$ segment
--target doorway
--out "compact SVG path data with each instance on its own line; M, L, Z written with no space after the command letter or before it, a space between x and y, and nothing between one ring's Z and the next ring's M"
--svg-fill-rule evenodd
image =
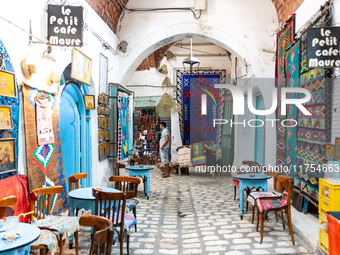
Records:
M254 157L254 161L260 164L265 164L265 145L264 147L265 141L265 116L263 115L256 115L254 119L261 120L261 121L257 121L255 129L255 140ZM264 110L264 100L262 94L257 94L255 98L255 103L257 111L258 110ZM260 126L261 122L262 120L264 125Z
M91 186L91 178L90 169L88 165L89 150L88 146L88 134L89 130L85 107L83 98L83 94L77 83L70 82L65 85L60 98L60 110L61 136L64 170L66 184L68 191L68 179L70 175L78 173L87 173L88 177L86 179L80 180L80 188Z

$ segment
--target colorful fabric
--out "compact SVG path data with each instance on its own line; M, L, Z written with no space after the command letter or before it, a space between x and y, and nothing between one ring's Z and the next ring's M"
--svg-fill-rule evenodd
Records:
M37 188L53 186L62 186L63 190L62 195L58 194L56 199L52 206L53 213L56 214L68 208L67 195L64 173L60 129L59 106L59 102L57 102L57 98L52 94L35 89L24 85L23 87L23 102L24 110L25 132L26 145L27 165L27 171L29 192ZM52 113L53 134L56 139L55 143L47 144L42 146L38 145L38 141L36 125L37 122L36 117L36 107L34 99L37 97L48 97L52 103L50 105Z
M37 130L38 144L39 146L43 146L47 144L54 144L53 126L52 119L52 114L51 103L48 97L40 98L38 97L35 99L36 105Z
M257 199L257 205L260 211L261 212L265 212L268 210L274 209L278 209L284 207L288 205L288 201L287 198L281 198L283 199L271 200L261 199Z
M46 228L56 230L61 234L63 239L67 238L72 234L80 229L78 217L70 216L48 216L44 219L40 219L36 221L32 221L31 225L32 224L38 227Z
M131 211L135 208L136 208L139 202L137 199L128 199L127 198L126 203L125 207L129 210L127 211Z
M191 155L193 166L204 165L206 164L206 148L204 144L202 143L196 143L191 145Z
M133 214L129 213L125 213L124 216L124 228L129 234L130 232L131 227L137 224L137 220L134 218ZM121 220L121 214L119 214L118 217L118 222L122 221ZM112 222L112 212L111 212L109 217ZM114 214L114 218L116 221L117 217L117 213ZM106 216L108 216L107 214Z
M297 119L297 109L296 105L290 104L292 105L288 105L288 112L287 119L292 120L287 124L291 127L286 127L286 165L290 171L296 164L296 151L295 149L297 145L297 131L295 126L295 122ZM299 88L299 59L300 41L297 41L286 53L285 63L285 67L287 80L287 87L295 88ZM298 93L289 93L288 96L289 99L298 99ZM295 171L291 171L287 174L293 179L295 175Z
M127 94L122 92L118 92L118 107L119 111L118 122L118 162L122 163L128 161L129 151L129 117L128 100L128 96Z
M186 147L185 147L178 149L178 160L179 166L190 166L190 148Z
M16 81L15 87L17 98L8 97L2 96L0 96L0 101L2 106L10 106L11 108L12 121L13 125L13 129L9 130L6 130L6 133L10 133L12 138L16 138L16 160L18 163L18 157L20 148L19 147L19 105L20 99L18 85ZM14 69L12 65L11 60L5 47L3 43L0 38L0 69L3 70L9 71L14 73ZM11 176L17 172L15 171L2 174L1 173L7 171L7 170L4 171L0 170L0 180L1 179Z
M287 79L285 69L285 65L286 51L293 41L295 33L295 15L293 15L277 35L276 64L276 75L278 91L278 100L277 115L277 119L279 119L277 127L277 142L276 165L284 165L286 162L286 154L287 150L286 145L286 128L281 124L282 120L286 119L286 116L281 115L281 87L287 87ZM295 63L295 59L293 59L294 64L289 71L293 71L293 68L296 68ZM294 111L292 111L291 115L294 115ZM295 57L296 56L290 55L290 57Z
M57 237L55 234L50 231L46 230L41 230L40 237L32 244L35 245L45 245L48 249L49 250L51 255L55 255L54 254L57 250L58 246L58 242Z
M170 152L170 148L163 148L165 149L160 149L161 162L164 164L168 164L170 160L169 157Z
M222 126L220 125L215 129L212 124L214 118L218 118L223 119L224 109L224 101L225 89L214 88L214 84L221 84L225 83L226 74L226 70L194 70L191 78L189 70L177 70L176 74L177 78L177 91L176 93L177 103L180 107L182 111L179 112L181 136L183 141L183 145L188 145L199 142L206 141L210 141L214 143L220 144L222 137ZM201 113L201 94L207 94L207 112L211 114L203 115Z
M281 194L277 194L273 192L267 192L258 191L254 192L251 192L247 198L247 201L251 203L253 207L254 205L255 207L257 199L266 198L270 197L273 198L278 198L282 195Z
M14 210L14 215L16 216L22 213L26 213L30 211L28 192L27 180L27 176L17 174L6 178L2 180L0 180L0 188L1 186L0 198L4 198L13 195L17 197L17 203L11 206ZM30 214L23 219L23 217L20 217L19 222L29 223L30 218Z

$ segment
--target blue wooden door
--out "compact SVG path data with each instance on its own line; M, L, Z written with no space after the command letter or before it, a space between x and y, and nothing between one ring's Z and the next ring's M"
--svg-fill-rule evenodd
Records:
M255 140L254 157L254 161L255 161L260 164L264 164L265 162L264 148L265 130L265 124L264 125L260 127L255 127ZM264 100L262 95L261 94L256 96L256 109L259 110L264 110ZM256 115L256 117L254 118L261 120L265 123L265 118L264 117L263 115ZM257 120L256 125L256 126L260 126L262 122L258 121Z
M67 189L68 191L68 179L70 175L82 172L81 171L80 167L80 147L81 143L80 128L80 117L79 110L78 106L75 101L65 88L62 94L61 98L60 109L61 133L62 149L64 168L65 177Z

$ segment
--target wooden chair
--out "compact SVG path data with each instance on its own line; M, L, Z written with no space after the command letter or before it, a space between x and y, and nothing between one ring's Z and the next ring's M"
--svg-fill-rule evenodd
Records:
M79 181L80 179L84 179L87 178L87 173L77 173L79 174L75 174L71 175L68 179L69 185L69 192L73 191L71 190L79 189Z
M10 196L0 199L0 219L3 219L3 217L13 216L14 215L14 211L12 207L9 206L16 204L17 200L17 197L15 196Z
M284 175L280 172L272 171L269 171L265 172L266 175L274 177L273 178L273 187L274 191L280 192L279 191L277 188L277 177L282 176ZM254 200L254 204L252 204L252 223L254 223L255 212L256 204L256 200L264 197L256 197L255 195ZM260 192L265 195L266 194L273 195L273 192ZM275 210L276 220L278 222L277 210L276 212ZM249 196L252 196L252 192L253 193L252 191Z
M121 176L111 176L108 181L115 182L115 189L117 189L125 193L126 195L126 208L128 208L129 212L133 211L133 213L136 220L136 208L138 204L138 200L132 198L137 198L138 185L140 184L140 179L135 177ZM137 224L135 224L135 230L137 233Z
M276 198L264 198L258 199L257 208L257 224L256 228L258 231L259 222L261 219L261 238L260 242L262 245L263 235L264 221L265 221L267 213L271 211L280 211L282 216L285 215L286 215L291 236L293 245L295 245L294 237L291 219L291 180L289 176L277 176L278 187L279 191L283 194L283 198L278 199ZM282 217L283 229L285 229L284 218Z
M127 245L127 254L129 254L129 245L130 235L126 232L125 224L129 228L133 226L136 222L132 214L125 214L126 194L124 193L111 193L94 190L96 200L95 209L95 215L101 216L109 219L112 223L112 227L113 231L117 234L118 239L120 243L120 254L123 255L123 245L124 237L126 237Z
M60 194L64 191L62 186L50 186L52 187L47 187L35 189L29 194L30 204L30 210L35 212L31 216L31 220L36 219L37 221L45 219L48 216L52 214L52 197L56 194ZM38 227L42 230L48 230L54 233L57 237L61 255L63 252L63 245L64 247L63 241L62 234L60 234L58 230L52 228L48 228ZM78 255L78 231L74 232L75 242L75 246L76 254ZM46 249L46 246L40 245L32 245L30 249L37 250Z
M135 159L131 159L130 162L130 166L134 166L136 161Z
M97 255L111 255L112 246L114 234L114 231L111 229L112 225L110 220L106 218L94 215L84 215L80 217L79 224L82 226L89 227L93 228L93 232L90 251L89 254L92 255L96 254Z
M124 164L118 163L117 164L117 175L120 176L120 170L121 168L125 169L126 166Z

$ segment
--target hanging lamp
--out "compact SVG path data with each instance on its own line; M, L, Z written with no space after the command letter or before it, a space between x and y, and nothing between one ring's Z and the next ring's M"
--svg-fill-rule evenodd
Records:
M182 63L185 70L186 70L185 65L185 64L190 65L190 77L194 76L193 75L192 73L193 65L197 64L197 71L198 69L200 64L200 60L199 60L195 57L193 56L192 49L192 38L190 38L190 46L191 44L190 51L190 57L184 59Z

